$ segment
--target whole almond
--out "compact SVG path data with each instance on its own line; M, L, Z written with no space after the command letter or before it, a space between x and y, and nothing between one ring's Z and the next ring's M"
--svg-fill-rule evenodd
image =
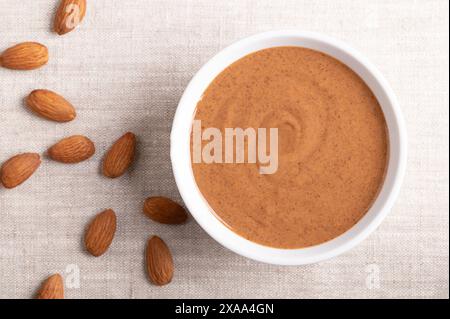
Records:
M20 70L29 70L36 69L44 65L48 62L48 49L44 45L34 42L25 42L16 45L10 48L3 52L0 56L0 66L11 69Z
M126 170L130 167L133 162L135 156L136 142L136 136L132 133L128 132L116 141L105 156L103 164L103 174L108 177L113 178L119 177L124 174Z
M86 0L61 0L60 4L56 13L54 21L54 31L60 35L66 34L76 28L83 19L85 15L86 11Z
M116 228L116 215L114 211L110 209L108 209L95 217L88 227L85 236L85 245L88 252L97 257L105 253L111 244L113 240L115 234Z
M37 169L41 165L40 155L33 153L24 153L13 157L7 161L3 164L0 170L0 176L3 186L10 189L18 186L27 180Z
M30 110L43 117L57 122L67 122L71 121L76 117L76 113L75 109L71 103L58 94L54 92L48 90L38 89L40 90L35 90L30 93L26 100L27 105Z
M174 265L172 255L168 247L162 239L156 236L152 236L148 241L146 251L146 264L148 276L152 283L159 286L165 285L171 282L174 272Z
M37 298L38 299L64 299L64 289L63 280L60 274L54 274L45 280L42 285L38 293Z
M95 152L95 147L93 142L88 138L84 136L78 135L73 136L69 137L63 139L53 146L48 150L48 154L50 158L56 161L64 163L78 163L87 159L91 157Z
M157 222L164 224L181 224L186 221L188 216L185 209L182 206L168 198L162 197L150 197L145 201L143 210L146 216Z

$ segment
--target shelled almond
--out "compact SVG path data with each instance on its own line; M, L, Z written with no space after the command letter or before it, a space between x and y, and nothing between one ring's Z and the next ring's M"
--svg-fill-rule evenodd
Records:
M145 215L157 222L164 224L182 224L187 220L188 216L186 210L182 206L170 199L165 197L150 197L145 201L143 210Z
M64 288L63 279L61 275L59 274L54 274L45 280L42 285L38 293L37 298L38 299L64 299Z
M55 16L54 23L54 31L60 35L63 35L75 29L83 19L86 13L86 0L61 0L57 11Z
M76 118L76 113L75 109L72 104L60 95L56 93L49 90L42 89L38 89L31 92L26 99L26 103L29 109L40 116L57 122L67 122L71 121Z
M117 220L116 215L114 211L109 209L101 213L96 216L90 224L87 229L84 240L87 251L93 255L97 257L103 255L107 250L111 244L115 236Z
M9 189L14 188L18 186L24 182L33 175L33 173L37 170L41 163L40 155L35 153L24 153L15 156L6 161L2 166L0 170L0 178L2 183L4 187Z
M173 277L174 271L174 265L172 255L168 247L162 239L156 236L152 236L148 241L146 251L146 266L148 275L151 282L156 285L161 286L170 283Z
M84 136L80 135L75 135L63 139L54 145L48 150L48 154L50 158L56 161L64 163L78 163L88 159L94 155L95 151L95 146L93 142L88 138Z
M103 173L106 177L115 178L122 176L125 172L132 164L134 160L136 147L136 138L134 134L129 131L116 141L107 153L104 159L103 164Z
M36 69L43 66L48 62L49 56L47 47L39 43L33 42L25 42L16 45L4 51L0 56L0 66L11 69L18 70L31 70Z

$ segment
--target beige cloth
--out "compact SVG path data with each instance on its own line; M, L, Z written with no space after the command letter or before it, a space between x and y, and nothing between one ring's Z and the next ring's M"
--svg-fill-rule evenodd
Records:
M29 151L42 152L60 138L74 134L85 134L95 141L98 150L93 160L77 165L62 165L45 159L40 169L27 183L13 190L0 189L0 298L30 298L42 279L56 271L66 276L67 298L241 298L398 297L449 297L449 156L449 72L449 4L447 0L311 1L283 0L199 0L193 1L157 0L88 0L87 16L79 29L61 38L49 31L57 0L16 1L0 0L0 51L25 39L39 41L48 46L51 54L49 66L33 72L0 71L0 163L19 152ZM190 78L213 54L238 39L262 31L281 28L293 28L321 32L341 39L360 50L378 66L393 86L405 115L409 136L409 159L406 179L396 205L381 227L359 246L339 257L319 264L297 267L278 267L250 261L227 250L214 241L191 219L187 225L176 227L158 225L145 218L141 212L143 200L150 195L165 195L181 201L172 175L169 157L169 137L172 119L179 99ZM61 93L77 106L78 118L74 122L62 125L42 120L24 109L23 98L35 88L48 88ZM122 178L110 181L99 174L100 159L111 142L129 129L139 136L139 155L134 169ZM151 286L144 273L143 254L146 241L150 234L159 234L173 250L176 266L174 283L162 288ZM112 247L104 257L94 258L83 252L82 232L92 216L108 206L114 208L118 215L118 231ZM78 269L80 274L79 287L76 278Z

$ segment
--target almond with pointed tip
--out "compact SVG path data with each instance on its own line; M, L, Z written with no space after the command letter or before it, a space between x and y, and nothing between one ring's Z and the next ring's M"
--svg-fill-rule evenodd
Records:
M128 132L116 141L110 149L106 155L103 162L103 174L108 177L112 178L116 178L122 176L125 172L132 164L134 160L136 147L136 138L134 134L130 132Z
M188 216L186 210L182 206L168 198L162 197L150 197L145 201L143 210L146 216L157 222L165 224L181 224L186 221Z
M111 244L113 240L115 234L116 228L116 215L114 211L109 209L101 213L96 216L90 224L87 229L84 240L87 251L96 257L103 255L107 250Z
M11 69L18 70L31 70L36 69L46 64L49 58L48 53L47 47L39 43L33 42L25 42L16 45L4 51L0 56L0 66Z
M156 236L152 236L148 241L146 251L146 265L147 271L149 278L153 284L160 286L170 283L173 277L174 271L174 265L172 255L168 247L162 239Z
M63 35L75 29L83 19L86 13L86 0L61 0L60 4L57 10L54 21L54 31L60 35Z
M59 274L54 274L45 280L42 285L38 293L37 298L38 299L64 299L64 286L62 276Z
M30 178L40 165L41 161L39 154L33 153L23 153L15 156L5 162L2 166L0 170L0 175L1 181L4 187L9 189L14 188L18 186Z
M26 100L27 105L32 111L40 116L56 122L67 122L71 121L76 118L76 113L75 109L71 103L64 98L58 94L49 90L39 89L31 92L28 96Z
M81 162L88 159L94 155L95 151L95 146L93 142L88 138L84 136L79 135L75 135L63 139L49 149L48 152L49 157L54 160L59 162L72 164Z

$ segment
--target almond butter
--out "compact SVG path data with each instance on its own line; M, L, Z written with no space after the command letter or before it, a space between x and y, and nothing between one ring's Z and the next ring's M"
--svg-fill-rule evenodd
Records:
M146 251L146 265L147 271L149 278L153 284L160 286L170 283L173 277L174 271L174 265L172 255L168 247L162 239L156 236L152 236L148 241Z
M54 21L54 31L60 35L63 35L71 31L76 28L83 19L86 13L86 0L61 0L60 4L56 13Z
M20 70L29 70L36 69L44 65L48 62L48 49L44 45L34 42L25 42L16 45L10 48L3 52L0 56L0 66L11 69Z
M88 252L97 257L105 253L111 244L113 240L115 234L116 228L116 215L114 211L109 209L97 215L90 224L85 235L85 245Z
M27 105L29 108L31 110L42 117L58 122L67 122L71 121L76 117L76 113L75 109L71 103L58 94L49 90L39 89L40 90L35 90L30 93L26 100Z
M3 186L10 189L18 186L27 180L37 169L41 165L40 155L33 153L24 153L13 157L7 161L3 164L0 170L0 176Z
M164 224L181 224L186 221L188 216L186 210L182 206L168 198L162 197L150 197L145 201L143 210L146 216L157 222Z
M54 274L45 280L42 285L38 293L37 298L38 299L64 299L64 286L62 276L59 274Z
M103 164L103 174L108 177L113 178L119 177L124 174L126 170L130 167L133 162L135 156L136 142L136 136L132 133L128 132L116 141L105 156Z
M84 136L78 135L73 136L69 137L63 139L53 146L48 150L48 154L50 158L56 161L64 163L78 163L87 159L91 157L95 152L95 147L93 142L88 138Z

